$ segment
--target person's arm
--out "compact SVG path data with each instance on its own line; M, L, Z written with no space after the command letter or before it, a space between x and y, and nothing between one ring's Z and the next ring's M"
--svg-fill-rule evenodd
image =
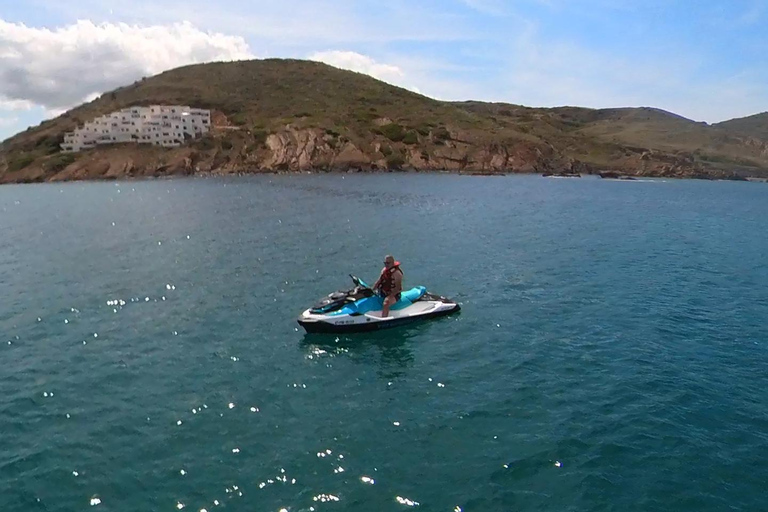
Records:
M383 272L381 272L379 277L376 281L372 287L372 288L374 291L378 290L383 274Z

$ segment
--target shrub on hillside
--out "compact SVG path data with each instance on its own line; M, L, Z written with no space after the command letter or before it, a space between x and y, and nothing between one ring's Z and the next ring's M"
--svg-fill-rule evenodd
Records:
M195 142L194 146L199 149L205 151L214 149L216 145L214 139L210 136L204 136Z
M8 160L8 171L13 172L18 171L28 166L35 161L34 155L24 154L19 156L12 160Z
M76 161L76 155L69 153L61 153L53 157L47 161L45 165L46 169L53 172L57 172L65 168Z
M381 134L389 139L394 142L399 142L403 140L406 134L406 133L403 127L396 123L391 123L381 126L379 129Z
M63 141L63 136L54 135L50 135L39 138L35 143L35 148L44 150L45 154L53 154L59 152L60 148L60 145Z
M402 154L398 152L393 153L386 158L387 166L390 168L398 168L402 167L405 162L405 160Z
M234 114L229 117L229 121L233 124L237 126L242 126L246 125L248 120L246 115L242 112L239 112Z
M413 145L418 143L418 137L415 131L408 131L405 135L402 140L402 142L409 145Z
M252 135L254 142L257 146L264 146L269 135L268 131L264 129L259 128L252 131Z
M443 126L439 126L434 132L434 137L438 140L444 141L449 140L451 140L451 135L447 128Z
M427 125L422 125L418 127L417 126L416 130L419 134L426 137L430 134L430 127Z

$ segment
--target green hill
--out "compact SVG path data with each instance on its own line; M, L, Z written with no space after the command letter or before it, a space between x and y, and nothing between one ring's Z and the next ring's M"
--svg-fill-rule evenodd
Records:
M268 171L376 169L450 170L474 173L532 172L593 172L612 170L627 174L692 177L768 176L768 137L756 138L722 125L710 126L652 108L595 110L573 107L542 109L499 103L437 101L364 75L309 61L270 59L196 65L174 69L107 93L93 101L5 140L0 147L0 183L81 179L99 179L209 172L234 173ZM105 146L71 155L58 152L64 133L93 118L131 105L180 104L212 109L214 126L211 133L187 146L171 149L126 144Z
M735 119L716 124L716 126L730 132L739 134L764 140L768 140L768 111L743 118Z

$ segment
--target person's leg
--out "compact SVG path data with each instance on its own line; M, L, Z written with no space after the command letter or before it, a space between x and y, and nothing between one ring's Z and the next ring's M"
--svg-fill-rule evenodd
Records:
M391 306L395 302L394 298L391 294L390 296L388 296L384 299L382 313L382 317L387 317L389 314L389 310Z

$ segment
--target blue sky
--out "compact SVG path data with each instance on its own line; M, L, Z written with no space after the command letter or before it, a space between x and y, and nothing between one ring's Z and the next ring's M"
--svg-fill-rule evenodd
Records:
M713 122L768 111L768 0L693 1L659 0L512 0L390 0L386 2L361 0L275 2L224 0L129 1L73 0L66 2L42 0L0 0L0 140L94 95L170 67L214 59L278 57L311 58L363 72L442 100L476 99L539 106L575 105L588 107L655 106L700 121Z

